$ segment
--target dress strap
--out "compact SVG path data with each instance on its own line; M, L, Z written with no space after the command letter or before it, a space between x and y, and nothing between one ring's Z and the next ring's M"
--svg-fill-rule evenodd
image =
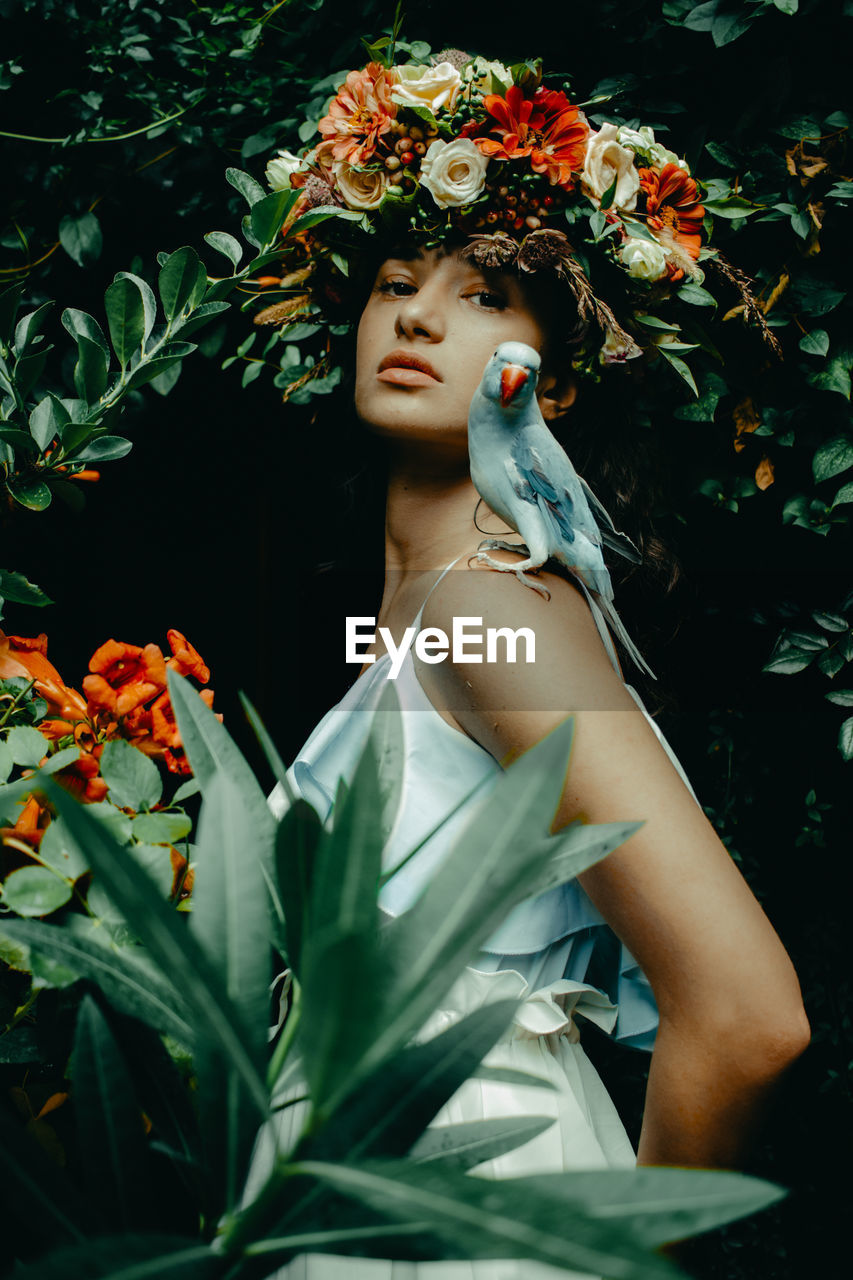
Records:
M461 559L467 554L463 552L447 565L442 571L430 588L422 603L418 612L410 625L419 629L421 622L423 610L429 598L432 593L449 570Z

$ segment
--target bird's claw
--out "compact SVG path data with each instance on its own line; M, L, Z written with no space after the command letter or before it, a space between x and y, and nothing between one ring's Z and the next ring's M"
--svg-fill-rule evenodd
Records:
M528 546L523 542L515 544L496 538L487 538L479 544L478 550L490 550L499 549L516 552L529 557L530 554Z
M543 586L535 582L518 567L495 560L485 551L481 550L470 558L500 572L511 572L526 586L534 590L546 599L550 600L550 592Z

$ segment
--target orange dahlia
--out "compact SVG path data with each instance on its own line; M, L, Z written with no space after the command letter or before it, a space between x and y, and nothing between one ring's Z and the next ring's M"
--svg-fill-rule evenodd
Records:
M398 79L395 71L372 61L362 70L351 71L330 104L328 113L319 123L319 130L326 141L320 145L336 163L344 162L356 166L363 164L374 154L381 136L390 131L392 120L397 116L397 107L391 97L391 92Z
M648 224L671 255L667 270L672 279L679 280L698 258L702 241L702 227L705 211L701 204L696 182L678 165L668 162L660 171L650 168L640 168L639 173L641 190L645 193Z
M497 123L489 131L497 138L473 137L474 144L487 156L502 160L529 157L532 170L547 177L552 185L570 186L574 179L573 175L583 168L589 128L577 107L573 106L563 93L538 88L532 98L526 98L518 85L512 85L504 97L488 94L484 100L484 107Z

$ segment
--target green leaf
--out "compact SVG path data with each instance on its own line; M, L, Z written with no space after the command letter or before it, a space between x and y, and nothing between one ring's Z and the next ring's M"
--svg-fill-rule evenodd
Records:
M793 674L806 668L815 657L815 652L804 653L800 652L788 653L773 659L762 667L763 672L781 674Z
M10 286L0 293L0 339L10 345L15 326L16 317L24 287L23 283Z
M0 740L0 782L5 782L13 768L14 763L12 755L4 741Z
M102 397L106 389L108 377L108 357L99 344L82 334L77 337L78 358L74 371L74 384L77 394L90 404L96 404Z
M853 356L849 350L830 360L824 368L807 376L806 380L808 384L818 390L830 391L841 395L848 401L851 396L851 367L853 367Z
M437 1126L427 1129L410 1151L410 1158L419 1163L438 1163L444 1168L464 1172L487 1160L497 1158L533 1139L554 1123L553 1117L520 1115Z
M265 190L253 177L244 171L234 168L227 168L225 175L226 179L246 200L250 207L254 205L265 198Z
M100 760L100 772L108 786L111 802L121 808L130 808L134 810L147 809L158 803L162 794L162 781L159 771L153 761L124 739L115 739L105 743Z
M823 673L832 678L844 667L846 660L843 654L833 647L819 656L817 660L817 666Z
M132 442L119 436L104 435L96 438L74 455L74 462L87 462L117 460L127 455L133 447Z
M135 843L128 846L127 853L144 869L165 900L171 897L174 875L169 849L162 844L146 843Z
M80 336L84 336L99 345L103 351L105 356L109 357L109 346L101 328L97 321L87 313L73 308L69 308L62 312L61 320L62 324L75 340Z
M837 705L846 706L853 706L853 689L847 689L845 690L836 690L826 693L824 696L827 700Z
M73 1085L80 1157L90 1195L105 1226L125 1229L143 1225L142 1215L146 1207L146 1149L141 1112L126 1065L103 1015L92 997L87 995L83 999L78 1014L73 1054Z
M799 349L808 354L823 356L827 354L829 347L829 336L826 330L820 329L815 329L803 336L799 343Z
M831 504L832 508L848 503L853 502L853 480L844 485L836 494Z
M32 510L43 510L51 503L52 495L48 486L36 476L26 473L22 475L9 476L6 481L7 487L13 498L21 505Z
M126 279L135 284L139 291L143 304L144 322L143 341L147 341L156 321L157 305L153 291L147 281L138 275L130 272L121 271L117 273L115 280Z
M693 283L686 283L677 292L677 297L682 301L692 305L717 307L718 303L714 295L700 285Z
M103 241L100 224L95 214L89 211L76 218L66 214L59 222L59 240L62 247L79 267L88 267L100 257Z
M844 760L847 761L853 759L853 716L843 722L839 730L838 741L838 748Z
M126 278L114 281L105 292L105 305L111 342L120 366L124 370L133 354L140 349L145 329L145 315L142 295L133 281Z
M41 333L47 320L50 309L54 304L52 300L43 304L22 318L16 325L14 346L18 356L22 355L26 347L32 343L34 338Z
M45 790L67 824L70 836L84 849L97 878L144 945L163 978L172 986L175 1000L190 1011L193 1037L203 1041L203 1057L216 1051L233 1065L262 1119L267 1115L268 1093L247 1048L257 1038L257 1028L247 1026L242 1009L234 1005L223 988L212 960L185 928L180 916L163 900L145 872L129 857L124 856L85 806L79 805L48 779Z
M821 611L812 613L812 618L824 629L834 633L838 633L846 631L851 625L850 621L843 615Z
M166 356L143 360L133 371L127 381L128 388L136 389L153 381L163 376L168 376L171 371L176 369L179 375L183 357L179 356L171 357Z
M793 15L797 13L799 0L773 0L775 7L783 13L787 15Z
M16 764L29 767L34 767L38 765L40 760L47 754L48 744L46 740L36 728L28 727L17 727L10 730L6 740L7 746Z
M853 465L853 440L846 436L838 436L821 445L814 455L812 462L812 468L815 481L819 483L836 475L846 470Z
M88 863L77 845L69 838L61 819L55 817L51 821L43 835L39 845L38 854L40 861L69 881L75 881L89 870Z
M110 1002L121 1011L144 1020L158 1032L168 1034L183 1045L193 1045L194 1036L182 998L171 983L166 983L153 968L140 948L125 947L120 949L71 932L68 927L4 918L0 923L0 937L28 947L80 976L89 978L99 985ZM82 846L77 852L83 857Z
M6 570L0 569L0 595L10 602L40 607L53 603L40 587L32 583L22 574Z
M215 232L205 234L204 239L214 249L225 256L236 269L243 255L243 248L235 237L226 232Z
M250 218L252 231L259 242L259 247L266 248L276 240L287 215L300 197L300 192L286 189L266 196L252 206Z
M30 433L38 446L42 454L60 432L61 428L68 420L68 415L59 401L53 395L48 395L35 406L29 416L29 425Z
M89 1239L78 1246L63 1248L17 1269L15 1280L215 1280L222 1275L222 1259L207 1246L193 1239L147 1233L104 1236Z
M698 398L699 393L692 373L688 366L680 357L670 353L667 348L667 344L661 344L656 349L668 362L693 391L694 395Z
M167 843L171 844L187 836L192 829L192 821L186 813L157 812L138 815L132 822L132 832L135 839L155 844Z
M758 207L746 199L736 196L732 196L722 200L704 199L702 203L705 210L714 216L726 219L743 219L759 211Z
M72 895L72 886L52 871L39 866L25 866L9 874L1 886L4 905L22 917L39 917L49 914L67 903Z
M171 254L161 269L158 280L158 286L165 316L170 320L181 314L191 301L198 288L199 278L202 274L206 285L206 272L195 250L187 245Z

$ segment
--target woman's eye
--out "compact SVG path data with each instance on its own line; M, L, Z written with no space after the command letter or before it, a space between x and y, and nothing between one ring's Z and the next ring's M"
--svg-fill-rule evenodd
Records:
M502 310L506 308L507 303L504 297L500 294L483 288L468 296L480 300L479 305L490 310Z
M416 286L408 281L396 279L388 279L380 283L377 287L377 291L394 297L406 297L411 295L411 293L416 291Z

